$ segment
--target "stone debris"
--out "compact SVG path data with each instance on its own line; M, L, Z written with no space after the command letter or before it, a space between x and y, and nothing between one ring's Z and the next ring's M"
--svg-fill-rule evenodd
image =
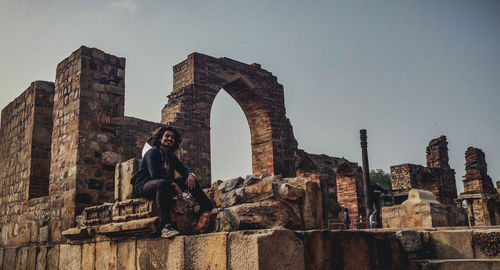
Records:
M232 231L246 229L257 229L283 227L292 229L320 228L322 224L321 203L321 195L318 183L298 178L283 178L272 175L262 175L261 177L249 176L245 178L235 178L222 182L216 181L206 193L213 194L213 201L220 211L214 221L217 225L204 227L213 227L215 231ZM316 196L316 200L311 198Z

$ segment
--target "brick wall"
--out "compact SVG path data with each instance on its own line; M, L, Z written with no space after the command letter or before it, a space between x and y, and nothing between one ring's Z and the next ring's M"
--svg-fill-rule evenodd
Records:
M343 208L347 208L350 216L351 224L355 224L358 219L359 215L365 216L364 189L363 183L362 176L357 169L357 167L352 167L347 163L339 165L336 175L337 189L337 196L339 205Z

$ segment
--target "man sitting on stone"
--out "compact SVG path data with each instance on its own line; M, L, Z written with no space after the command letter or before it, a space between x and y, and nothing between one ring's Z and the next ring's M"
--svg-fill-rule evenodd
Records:
M155 131L152 137L152 148L147 151L140 163L138 172L132 179L136 196L146 198L151 200L155 200L159 210L160 228L163 228L161 236L169 238L179 234L175 226L172 222L170 213L174 206L173 197L182 198L182 190L188 189L188 190L201 206L201 212L207 211L213 208L213 204L208 198L195 178L195 174L181 162L174 153L178 149L181 142L181 137L178 131L172 127L161 127ZM174 170L181 174L183 178L174 179Z

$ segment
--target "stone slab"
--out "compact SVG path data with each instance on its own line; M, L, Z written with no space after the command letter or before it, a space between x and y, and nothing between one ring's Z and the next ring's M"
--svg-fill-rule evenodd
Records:
M109 270L116 269L117 267L117 246L112 243L113 242L107 241L103 241L101 242L97 242L96 245L96 254L95 266L95 270Z
M86 244L82 244L82 270L94 270L95 266L96 247L96 243L90 243Z
M431 258L440 259L459 259L474 258L474 252L472 248L472 232L469 230L455 230L453 231L438 231L429 233L430 237L432 251Z
M122 242L117 244L117 265L118 269L125 270L134 270L136 269L135 265L136 259L136 242L134 241L129 241L125 242Z
M38 248L37 256L36 261L36 270L43 270L47 269L47 249L49 249L45 246L43 246Z
M26 269L29 270L34 270L36 269L36 265L37 247L35 246L30 246L29 248L28 246L28 251L26 265Z
M47 269L59 269L59 256L60 246L52 246L54 247L50 247L47 252Z
M185 238L185 268L190 269L226 269L227 255L226 251L227 245L227 233L213 233L211 234L207 234L191 236Z
M27 247L18 248L18 249L16 257L16 264L15 269L18 270L25 270L26 268L26 264L28 252L28 247Z
M16 263L16 256L17 252L16 248L6 248L4 252L3 261L3 269L15 269Z
M63 266L68 269L80 269L81 267L81 254L82 250L80 245L76 245L62 244L64 245L60 245L60 251L59 264L61 267Z
M137 240L136 252L137 262L136 260L137 270L158 269L166 269L168 265L169 251L169 245L172 240L161 238L157 239Z
M396 270L408 268L408 262L405 257L400 245L393 232L386 233L382 232L352 231L337 231L332 233L332 239L333 269L359 269Z
M306 269L332 269L334 264L333 265L332 246L332 232L327 230L323 231L309 231L305 233L304 250L305 254L304 254Z
M286 269L305 269L304 254L304 247L302 241L298 239L292 231L281 229L274 230L241 231L230 233L228 237L228 269L273 269L277 270Z

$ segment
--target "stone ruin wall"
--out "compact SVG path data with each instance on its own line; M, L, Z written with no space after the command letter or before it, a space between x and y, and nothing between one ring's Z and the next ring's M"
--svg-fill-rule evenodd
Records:
M97 49L92 49L82 46L57 66L55 83L37 81L4 109L2 115L0 144L2 156L0 157L1 181L0 213L1 241L2 245L23 245L31 243L61 242L61 231L74 226L75 217L84 207L113 201L114 187L115 163L140 155L140 150L152 130L160 124L124 116L124 91L125 59L107 54Z
M448 160L448 151L446 137L441 135L441 137L431 140L427 148L427 167L419 165L407 163L390 167L392 188L394 190L408 190L412 188L424 189L432 192L441 203L452 205L457 197L457 193L455 177L455 171L449 167Z
M0 142L0 175L2 182L0 189L0 216L1 244L6 245L10 239L11 244L22 244L47 240L48 229L47 224L49 212L48 187L50 159L50 135L52 131L52 103L54 84L49 82L38 81L32 83L29 88L2 110ZM31 228L36 228L32 232Z
M130 117L124 116L124 95L125 59L107 54L97 49L82 46L57 65L55 83L45 82L35 82L2 112L1 160L2 172L0 207L2 245L25 245L31 243L58 243L62 241L61 232L75 225L75 218L85 207L113 201L115 164L139 156L144 143L153 129L161 124ZM285 115L283 88L271 73L260 68L258 64L247 65L227 58L215 58L195 53L190 55L186 61L174 66L174 90L169 96L169 101L162 112L162 123L171 124L179 129L185 139L182 146L184 160L199 173L204 184L210 184L210 160L209 115L212 103L219 90L223 88L240 104L248 120L252 135L253 163L254 173L268 173L281 174L285 177L298 175L320 183L324 197L325 221L338 213L336 177L334 169L341 159L322 155L303 154L300 158L294 153L299 152L290 122ZM312 168L295 168L304 159L311 161Z

